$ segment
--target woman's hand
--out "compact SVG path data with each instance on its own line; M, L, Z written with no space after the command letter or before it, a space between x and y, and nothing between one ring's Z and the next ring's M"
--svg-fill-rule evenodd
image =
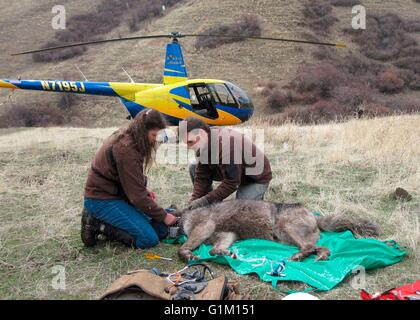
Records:
M166 216L163 221L167 226L169 226L175 224L177 221L177 217L169 213L168 212Z

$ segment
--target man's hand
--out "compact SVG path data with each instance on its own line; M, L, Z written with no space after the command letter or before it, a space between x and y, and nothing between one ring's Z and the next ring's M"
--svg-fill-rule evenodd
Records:
M149 197L156 202L157 200L157 196L155 192L151 191L149 191L148 196Z
M167 226L169 226L175 224L177 221L177 217L169 213L168 212L166 216L163 221Z
M197 208L208 206L210 204L206 196L204 196L200 198L195 200L191 201L187 209L189 210L193 210Z

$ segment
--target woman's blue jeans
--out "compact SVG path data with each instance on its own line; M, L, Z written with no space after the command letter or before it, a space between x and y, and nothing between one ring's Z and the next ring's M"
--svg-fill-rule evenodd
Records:
M135 244L137 248L149 248L158 244L160 239L162 239L166 237L168 233L168 227L163 223L159 223L153 220L146 214L138 210L133 206L123 200L102 200L98 199L84 198L84 206L88 213L92 215L96 218L113 226L126 231L135 239Z

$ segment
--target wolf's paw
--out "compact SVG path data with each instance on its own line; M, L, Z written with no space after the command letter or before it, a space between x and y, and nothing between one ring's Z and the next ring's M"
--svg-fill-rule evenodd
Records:
M317 259L316 257L315 261L319 261L328 260L330 255L330 250L326 248L317 248Z
M211 255L214 256L216 255L221 256L228 256L233 257L233 253L229 250L227 249L213 248L210 252Z
M199 260L199 257L195 256L192 252L191 250L181 249L178 254L179 254L179 257L185 261L195 260Z
M292 256L290 256L292 257L288 260L298 262L303 260L305 257L305 256L302 252L298 252Z
M200 257L193 254L192 253L189 257L189 260L194 260L192 261L200 260Z

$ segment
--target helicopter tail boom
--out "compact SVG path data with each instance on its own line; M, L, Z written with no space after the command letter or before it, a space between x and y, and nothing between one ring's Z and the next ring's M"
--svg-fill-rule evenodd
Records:
M0 80L0 88L30 90L34 90L52 92L72 93L81 94L122 97L128 99L134 98L135 93L145 90L160 86L160 84L149 84L131 83L109 82L72 81L58 80Z

